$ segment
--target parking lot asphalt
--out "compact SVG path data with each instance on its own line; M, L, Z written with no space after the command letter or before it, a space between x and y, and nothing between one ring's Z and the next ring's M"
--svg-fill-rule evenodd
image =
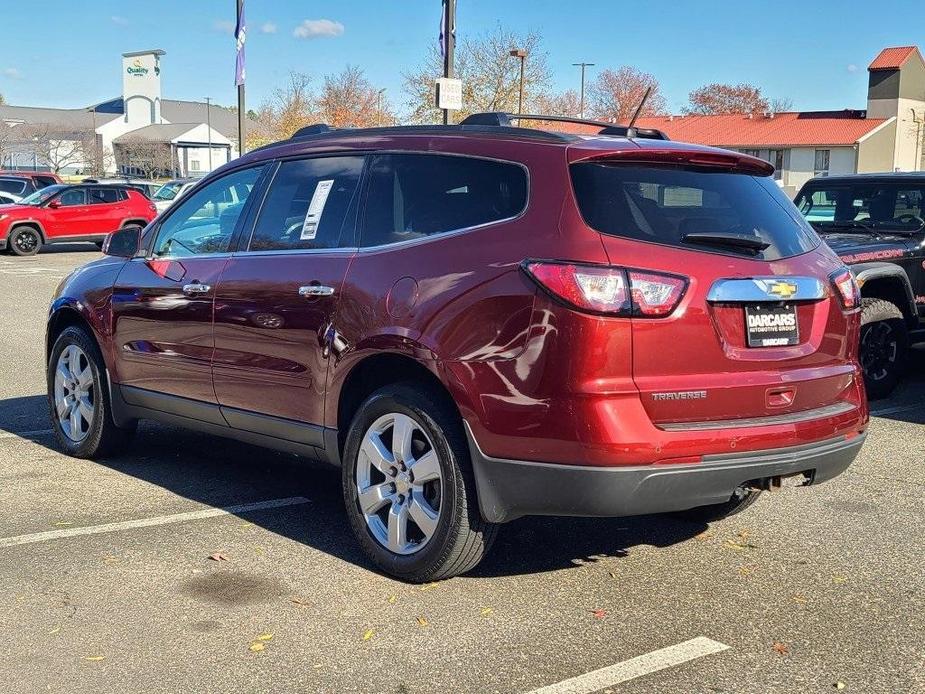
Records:
M0 255L0 619L0 680L7 692L530 692L544 686L549 694L568 692L925 692L925 350L916 349L910 376L891 400L874 402L875 416L863 453L843 476L822 486L771 493L740 515L709 527L663 517L608 519L522 519L503 527L491 556L471 575L424 586L405 585L374 572L358 550L346 524L336 470L281 454L156 424L143 424L130 454L97 462L73 459L60 453L49 433L43 359L44 319L53 288L73 268L99 255L74 245L23 259ZM707 653L684 656L696 644L715 644Z

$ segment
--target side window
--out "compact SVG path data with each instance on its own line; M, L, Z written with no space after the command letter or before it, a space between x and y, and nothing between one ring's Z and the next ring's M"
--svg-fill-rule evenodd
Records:
M152 252L154 256L177 256L182 257L210 253L227 252L236 225L248 196L255 186L264 167L260 166L237 171L212 182L197 191L178 204L160 226ZM233 202L230 190L237 191Z
M337 156L288 161L281 163L271 183L254 228L248 250L255 251L334 248L354 245L354 225L349 212L356 193L364 161L362 156Z
M64 192L57 198L61 206L76 206L86 204L86 193L85 189L79 188L74 188Z
M114 188L91 188L88 192L89 204L109 204L118 202L120 198L119 195L119 190Z
M514 217L522 212L527 203L527 174L520 165L470 157L424 154L389 154L374 156L369 171L369 184L361 245L367 247L389 244L467 228Z

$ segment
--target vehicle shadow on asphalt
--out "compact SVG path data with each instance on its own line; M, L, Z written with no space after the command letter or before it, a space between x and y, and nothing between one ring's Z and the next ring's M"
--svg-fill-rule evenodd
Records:
M300 496L309 499L311 503L279 509L236 514L258 526L351 563L373 570L351 534L344 509L339 471L331 466L209 435L144 421L126 454L93 462L200 504L219 508L254 502ZM689 539L706 529L705 525L659 516L609 519L569 518L523 518L502 526L492 552L469 577L492 577L539 573L584 565L610 558L623 557L640 545L667 547ZM45 396L29 396L0 400L0 429L14 433L41 430L50 426ZM61 453L52 435L44 434L28 436L37 444Z

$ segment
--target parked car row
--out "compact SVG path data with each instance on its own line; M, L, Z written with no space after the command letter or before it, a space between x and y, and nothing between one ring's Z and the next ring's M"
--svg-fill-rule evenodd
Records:
M705 522L737 513L789 476L811 486L836 477L850 465L865 440L869 414L858 357L862 297L853 275L773 182L771 165L748 155L667 141L661 133L598 123L599 135L585 136L513 127L505 114L476 114L459 125L336 130L316 125L230 162L201 181L141 232L134 224L108 236L106 254L60 284L50 310L47 333L48 402L57 439L68 455L92 458L109 455L128 443L139 419L155 419L340 465L346 514L360 547L381 570L410 581L431 581L463 573L480 563L501 524L527 514L613 516L673 512Z

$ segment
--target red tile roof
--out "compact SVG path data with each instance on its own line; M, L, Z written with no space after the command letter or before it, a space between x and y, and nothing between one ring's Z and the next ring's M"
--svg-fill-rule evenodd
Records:
M888 70L897 69L912 55L919 52L916 46L904 46L902 47L889 47L882 50L868 67L870 71L881 70Z
M817 145L842 146L852 145L860 138L882 124L886 119L863 118L864 111L845 111L825 112L782 112L769 117L759 113L751 116L740 114L665 116L639 118L637 125L643 128L655 128L663 131L673 140L724 147L749 148L807 146Z

